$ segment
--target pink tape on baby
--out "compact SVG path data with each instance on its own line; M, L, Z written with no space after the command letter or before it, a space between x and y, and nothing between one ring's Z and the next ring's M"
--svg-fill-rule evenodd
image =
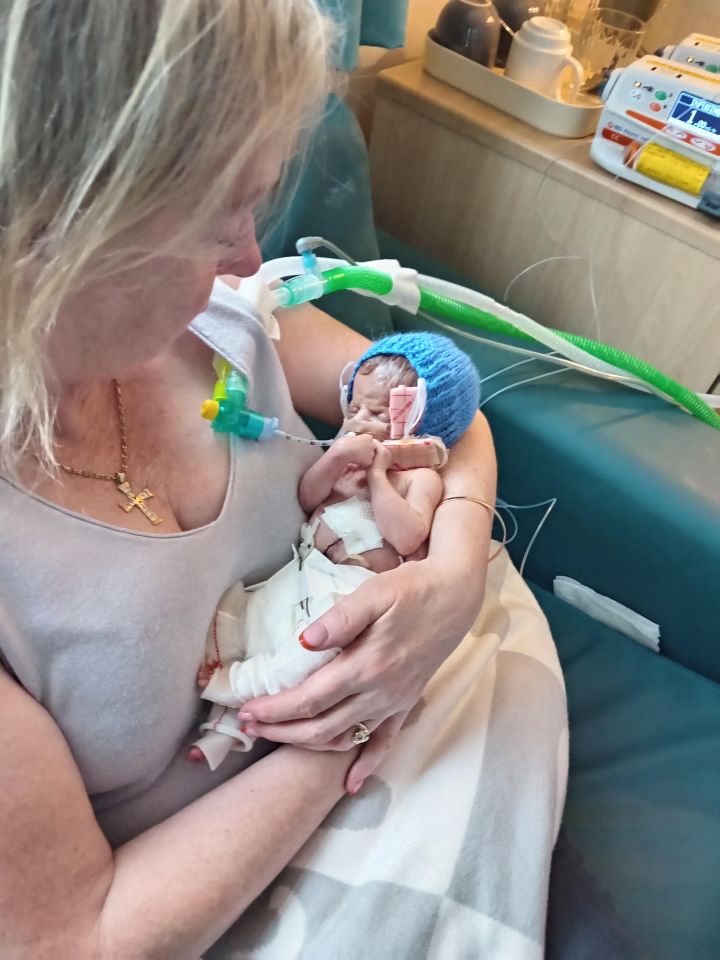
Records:
M391 389L389 402L390 434L390 439L400 439L405 436L405 427L417 393L417 387L401 385Z
M437 437L394 439L383 441L385 448L389 450L392 456L391 470L405 470L423 467L429 467L438 469L444 466L448 457L447 451L441 439Z

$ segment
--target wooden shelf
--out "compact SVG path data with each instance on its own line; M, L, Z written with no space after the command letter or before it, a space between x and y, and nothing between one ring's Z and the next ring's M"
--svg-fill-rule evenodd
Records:
M613 177L589 159L590 138L569 140L545 134L429 76L418 59L379 73L376 110L370 148L376 221L382 228L463 273L494 298L504 300L505 290L522 271L546 258L566 258L535 267L513 283L507 302L543 323L603 340L644 358L697 390L707 390L720 371L720 223L658 194Z

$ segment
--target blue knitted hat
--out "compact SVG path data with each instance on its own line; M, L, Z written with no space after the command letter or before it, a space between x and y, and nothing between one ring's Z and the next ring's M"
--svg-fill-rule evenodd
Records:
M348 401L352 400L353 384L358 371L364 362L375 356L401 356L407 359L419 376L425 379L427 386L427 404L416 433L440 437L448 448L452 446L468 427L477 411L480 397L480 383L478 374L472 361L448 338L441 335L423 332L394 334L376 341L356 363L348 384Z

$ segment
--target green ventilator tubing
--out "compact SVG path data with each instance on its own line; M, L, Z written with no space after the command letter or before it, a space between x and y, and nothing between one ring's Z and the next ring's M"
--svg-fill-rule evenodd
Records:
M358 266L348 266L324 271L323 276L325 280L325 293L330 293L351 288L359 288L382 296L391 293L393 286L393 281L390 276L381 272Z
M699 420L720 431L720 416L695 392L669 377L649 363L619 349L569 332L548 328L554 333L591 355L645 382L673 400ZM478 328L490 332L534 342L535 338L517 328L510 322L491 313L442 295L420 288L420 309L462 325ZM393 279L387 274L360 266L347 265L323 272L324 294L347 289L363 289L380 296L390 293L393 286Z
M552 330L556 334L593 356L641 379L670 397L698 419L716 429L720 430L720 416L695 392L672 379L647 362L639 359L617 348L566 331ZM533 338L506 321L490 313L462 303L450 298L421 289L420 308L461 324L508 336L529 340Z

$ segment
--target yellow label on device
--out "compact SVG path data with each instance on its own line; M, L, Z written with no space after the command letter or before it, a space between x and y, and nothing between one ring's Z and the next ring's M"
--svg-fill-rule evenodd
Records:
M634 165L635 170L657 181L694 196L698 196L710 173L712 168L692 160L683 155L656 144L648 144L640 150Z
M669 61L664 59L648 58L642 61L650 66L663 68L666 73L672 72L681 73L686 76L691 76L709 83L720 84L720 76L700 69L694 69L686 64Z

